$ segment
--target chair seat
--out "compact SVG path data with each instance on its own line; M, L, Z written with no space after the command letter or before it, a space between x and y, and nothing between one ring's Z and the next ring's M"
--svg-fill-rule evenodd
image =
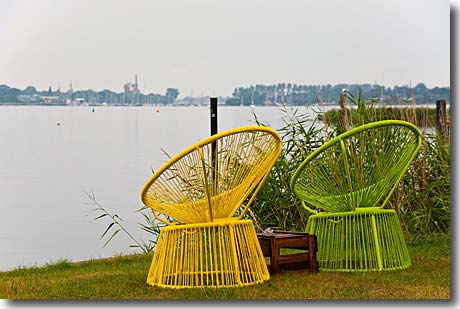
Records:
M212 203L210 208L214 209L213 215L213 219L230 219L233 215L234 206L229 208L229 205L242 205L241 195L237 195L237 191L242 186L236 186L236 187L216 195L210 196L208 201L207 196L199 200L192 200L185 198L179 203L168 204L164 202L159 202L154 200L150 202L150 206L158 211L179 221L179 222L192 224L197 223L207 222L210 216L209 212L203 211L203 209L209 209L208 203Z

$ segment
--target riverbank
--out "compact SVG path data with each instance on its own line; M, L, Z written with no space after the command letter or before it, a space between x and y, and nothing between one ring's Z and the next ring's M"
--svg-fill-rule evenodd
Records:
M372 110L373 113L378 116L380 120L397 119L411 122L420 127L436 127L436 111L435 106L418 106L412 107L390 106L386 106L384 107L378 107ZM337 108L333 108L322 114L318 115L318 119L335 125L343 118L344 110ZM362 118L357 109L352 109L348 108L347 111L349 119L356 126ZM447 118L450 124L450 106L447 110Z
M62 261L41 268L22 268L7 272L0 272L0 298L17 299L221 299L225 300L236 299L315 299L319 300L338 299L450 299L450 238L445 234L433 240L409 246L413 266L407 270L383 272L347 273L320 272L312 275L307 271L289 271L271 277L270 281L259 285L242 288L173 290L151 287L145 283L152 256L151 254L132 255L74 263Z

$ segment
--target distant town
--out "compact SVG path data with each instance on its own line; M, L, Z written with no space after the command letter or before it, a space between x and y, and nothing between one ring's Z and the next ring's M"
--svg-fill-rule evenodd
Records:
M356 95L360 95L367 100L378 100L379 102L396 104L414 101L418 104L428 104L433 103L437 100L445 100L450 104L450 87L441 87L427 88L424 83L419 83L412 87L406 85L400 86L387 87L375 84L299 85L288 83L280 83L272 85L255 85L235 88L231 96L218 96L219 105L242 106L254 105L259 106L269 106L282 104L287 105L328 104L336 104L343 89L347 89ZM33 86L29 86L22 90L8 86L4 84L0 85L0 105L88 106L163 106L167 105L178 106L209 106L209 96L179 98L180 91L176 88L167 88L164 94L142 93L138 85L138 76L134 75L134 82L128 82L123 85L123 92L118 93L107 89L101 91L87 90L74 90L71 80L67 90L63 91L59 88L53 90L51 86L47 90L39 91Z

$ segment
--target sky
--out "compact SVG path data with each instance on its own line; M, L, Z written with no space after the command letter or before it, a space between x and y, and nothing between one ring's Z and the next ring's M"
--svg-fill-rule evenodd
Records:
M86 0L70 1L48 0L0 0L0 83L22 89L30 85L40 90L59 88L66 91L71 81L74 90L84 89L122 91L124 83L133 82L137 73L140 92L164 94L168 87L180 89L180 96L230 96L235 88L259 84L293 83L300 84L379 83L387 86L412 85L422 82L429 87L450 85L450 3L446 0L188 0L136 0L130 1Z

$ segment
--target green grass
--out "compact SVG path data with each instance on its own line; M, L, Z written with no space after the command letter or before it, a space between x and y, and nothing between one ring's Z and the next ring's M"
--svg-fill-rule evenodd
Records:
M413 265L410 269L389 272L343 273L321 272L312 275L307 271L286 271L271 277L270 281L262 284L243 288L174 290L151 287L146 284L146 277L151 263L151 254L131 255L77 263L72 263L64 260L42 267L22 268L7 272L0 272L0 298L17 299L225 299L376 299L450 299L450 251L449 236L443 235L432 241L409 246Z

